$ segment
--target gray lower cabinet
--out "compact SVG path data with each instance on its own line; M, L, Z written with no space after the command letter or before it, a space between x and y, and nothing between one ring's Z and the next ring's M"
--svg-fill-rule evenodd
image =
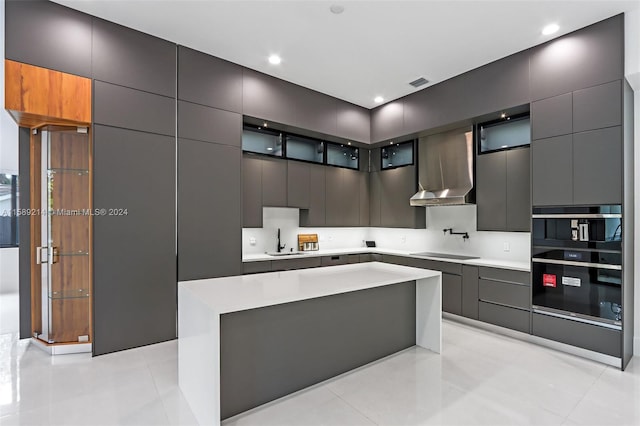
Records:
M300 269L310 268L317 267L321 266L321 257L306 257L302 258L288 259L275 260L271 261L271 271L280 271Z
M310 164L306 166L309 172L309 187L308 191L309 195L308 205L307 209L300 210L300 225L312 227L321 226L325 226L326 222L326 195L325 191L326 185L326 166Z
M242 195L243 199L242 210L242 217L243 227L248 228L261 228L263 219L262 212L262 161L259 157L245 154L242 159Z
M621 357L621 349L622 347L620 331L580 322L537 313L533 313L532 320L532 334L537 336L556 341L617 357Z
M480 301L479 304L479 315L478 319L483 322L492 324L511 329L525 333L530 333L530 312L525 310L517 309L491 303Z
M186 280L236 275L242 273L241 218L241 153L240 148L179 138L178 146L178 280Z
M442 311L458 315L462 315L462 276L444 273L442 275Z
M93 221L94 283L94 340L93 353L98 355L169 340L176 338L177 300L177 285L175 235L176 230L175 213L176 198L175 187L176 144L173 137L94 125L94 159L93 200L95 208L127 208L128 214L124 216L96 216Z
M531 204L530 199L530 147L522 147L510 150L477 155L476 173L477 207L477 224L478 230L491 231L530 231Z
M530 334L531 298L530 274L527 272L496 268L478 267L478 320L485 322Z
M462 279L461 302L461 314L465 317L474 319L478 319L478 304L479 298L478 291L478 267L474 266L464 265L462 267Z
M328 266L343 265L351 263L359 263L357 262L351 262L349 257L353 255L344 254L346 255L341 255L323 256L321 259L321 266ZM357 255L359 262L359 256Z
M272 270L271 261L257 261L253 262L243 262L243 274L249 274L269 272Z

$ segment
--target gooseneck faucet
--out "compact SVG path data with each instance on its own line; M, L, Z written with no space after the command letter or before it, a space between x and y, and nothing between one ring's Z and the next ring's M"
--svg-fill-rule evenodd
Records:
M451 235L461 235L464 241L465 240L469 239L469 237L468 232L454 232L453 228L447 228L443 230L445 235L448 233Z
M279 253L285 248L286 244L281 245L280 234L280 228L278 228L277 233L277 245L276 249L277 253Z

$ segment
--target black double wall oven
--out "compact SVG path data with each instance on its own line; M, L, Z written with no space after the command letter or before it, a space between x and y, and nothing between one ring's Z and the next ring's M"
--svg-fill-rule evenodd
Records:
M622 212L620 204L584 207L570 207L534 208L532 218L532 303L534 312L578 321L613 329L620 330L622 325Z

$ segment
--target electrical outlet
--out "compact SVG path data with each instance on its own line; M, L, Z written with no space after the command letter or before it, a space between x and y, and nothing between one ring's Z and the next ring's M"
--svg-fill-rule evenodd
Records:
M254 246L255 244L256 246L256 238L254 237L250 237L249 240L250 245Z
M503 245L503 251L508 252L510 251L510 246L509 242L504 242Z

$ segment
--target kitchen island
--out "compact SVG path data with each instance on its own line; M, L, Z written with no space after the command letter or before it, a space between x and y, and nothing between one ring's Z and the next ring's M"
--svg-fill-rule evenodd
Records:
M375 262L368 263L180 282L178 292L179 386L200 424L217 425L221 420L415 345L437 352L441 350L441 272Z

